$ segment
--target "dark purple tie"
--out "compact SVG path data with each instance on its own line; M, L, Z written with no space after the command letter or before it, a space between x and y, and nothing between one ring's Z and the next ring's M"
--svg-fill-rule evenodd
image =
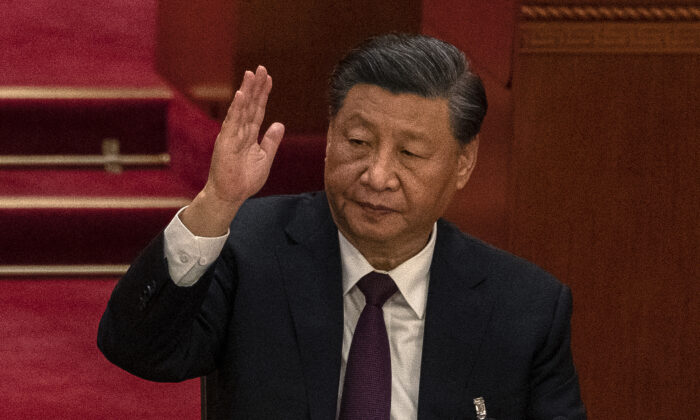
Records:
M346 367L339 420L373 419L386 420L390 419L391 397L391 364L389 343L382 308L385 302L397 291L397 286L389 275L373 272L364 276L357 284L365 296L366 304L359 318L353 337Z

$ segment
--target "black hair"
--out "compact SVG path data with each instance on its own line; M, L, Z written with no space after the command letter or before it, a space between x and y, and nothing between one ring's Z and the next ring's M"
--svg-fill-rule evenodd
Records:
M487 109L487 101L485 91L480 78L470 70L468 62L463 52L451 44L425 35L401 34L388 34L370 38L348 53L336 66L331 76L329 86L329 115L332 119L339 111L348 92L354 85L362 83L375 85L394 93L412 93L428 98L447 98L450 117L450 122L453 135L462 144L468 144L478 133Z

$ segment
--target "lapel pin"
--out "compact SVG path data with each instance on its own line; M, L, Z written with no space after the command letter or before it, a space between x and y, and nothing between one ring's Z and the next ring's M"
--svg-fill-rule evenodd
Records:
M485 420L487 415L486 409L485 402L483 397L478 397L473 400L473 402L475 407L477 418L479 420Z

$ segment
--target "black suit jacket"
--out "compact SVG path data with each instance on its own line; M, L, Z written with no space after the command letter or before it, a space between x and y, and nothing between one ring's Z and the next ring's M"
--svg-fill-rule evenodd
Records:
M218 410L226 418L333 419L335 415L343 331L343 312L341 266L337 233L324 193L251 199L241 209L232 224L230 236L218 260L193 287L178 287L170 280L164 255L162 233L147 247L116 286L100 324L97 344L110 361L143 378L158 381L178 381L219 371ZM569 289L535 266L466 235L440 219L430 275L418 402L418 419L476 419L473 398L484 397L490 419L550 419L560 415L570 419L586 418L570 349L571 296Z

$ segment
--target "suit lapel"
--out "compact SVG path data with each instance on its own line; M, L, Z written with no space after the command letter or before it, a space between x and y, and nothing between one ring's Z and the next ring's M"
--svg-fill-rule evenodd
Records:
M311 419L326 419L335 418L341 359L343 324L342 276L337 231L330 214L324 193L319 194L300 204L286 230L290 243L281 246L277 253L284 275L284 283L296 332L302 363Z
M474 410L470 401L465 401L467 382L474 364L493 309L495 294L490 292L484 281L488 262L479 258L478 246L466 240L463 235L439 220L436 246L430 273L430 280L426 312L419 392L418 419L463 417Z

